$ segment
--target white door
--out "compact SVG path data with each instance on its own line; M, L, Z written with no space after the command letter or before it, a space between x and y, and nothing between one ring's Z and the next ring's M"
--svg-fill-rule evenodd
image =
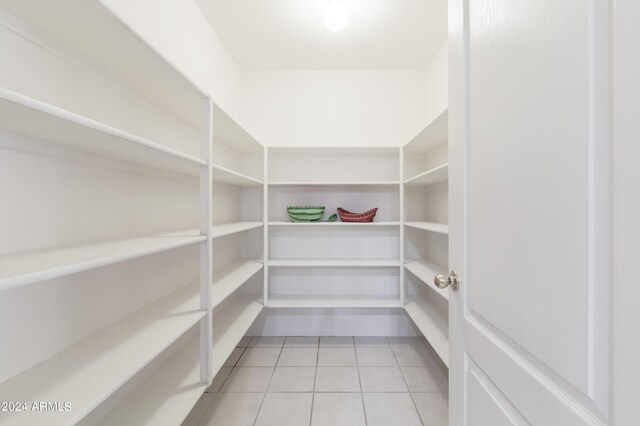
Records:
M450 0L450 8L450 209L450 267L460 274L460 289L450 297L450 424L494 426L506 424L565 425L607 423L609 410L608 227L609 1L600 0Z

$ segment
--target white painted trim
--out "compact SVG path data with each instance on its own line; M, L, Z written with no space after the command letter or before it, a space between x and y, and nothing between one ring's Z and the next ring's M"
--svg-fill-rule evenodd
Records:
M200 130L201 136L200 147L201 155L206 164L201 167L200 176L200 234L206 237L206 242L200 247L200 308L206 311L206 315L200 323L200 358L201 382L209 386L213 380L212 363L212 317L213 251L212 203L212 189L213 185L212 170L213 111L210 97L204 97L201 102L201 125Z
M405 223L406 218L405 209L405 193L404 174L404 165L405 161L404 156L405 154L404 145L399 148L399 178L400 182L399 187L399 216L401 225ZM404 266L400 271L399 288L399 294L401 306L405 307L406 301L405 293L406 289L405 274ZM400 262L403 266L406 262L405 255L405 226L400 226L399 245L400 243L399 251Z

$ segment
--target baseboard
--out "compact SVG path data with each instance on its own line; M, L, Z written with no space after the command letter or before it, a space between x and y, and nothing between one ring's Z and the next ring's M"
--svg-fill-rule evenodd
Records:
M247 334L254 336L415 336L420 335L403 309L265 309L252 325Z

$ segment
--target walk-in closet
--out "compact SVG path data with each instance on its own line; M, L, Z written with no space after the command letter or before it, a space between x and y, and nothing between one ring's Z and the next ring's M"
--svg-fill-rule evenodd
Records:
M640 9L633 0L575 2L483 0L0 0L0 425L299 426L632 425L637 418L638 286L632 285L637 263L638 178L636 131L639 64L633 41L639 38Z

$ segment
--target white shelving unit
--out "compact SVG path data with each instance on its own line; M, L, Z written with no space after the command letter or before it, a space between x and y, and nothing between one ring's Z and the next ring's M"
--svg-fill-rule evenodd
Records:
M400 183L396 181L324 181L276 181L268 183L271 186L313 186L317 187L334 186L396 186Z
M252 295L248 294L239 294L229 300L214 313L213 348L213 371L217 373L220 370L231 353L260 313L264 307L263 303Z
M351 267L373 268L378 267L398 267L402 264L399 259L271 259L268 264L272 267L328 267L332 268Z
M437 265L431 264L427 261L422 259L409 261L404 265L405 269L411 273L423 283L430 288L439 296L448 301L449 296L447 291L443 291L436 287L432 279L438 274L447 269L448 268Z
M254 186L261 187L264 183L260 180L235 171L216 165L212 165L213 173L213 177L214 181L224 183L241 186Z
M62 46L75 52L100 69L142 94L147 98L169 110L172 114L199 127L200 101L205 91L178 71L160 54L142 39L128 24L118 17L116 12L100 1L68 0L53 3L46 0L34 0L27 2L19 0L3 0L3 7L15 15L59 41Z
M196 231L188 231L180 233L137 238L62 246L0 256L0 291L19 286L30 284L133 259L139 257L203 242L207 237L198 235Z
M427 222L405 222L405 226L411 228L443 234L448 234L449 230L448 225L439 223Z
M181 152L105 124L4 88L0 88L0 127L3 131L58 144L87 153L106 156L159 168L197 176L199 172L199 167L206 163L201 159Z
M401 225L399 221L365 223L351 222L342 222L338 220L334 222L312 222L308 223L276 221L268 223L268 226L275 227L323 227L327 228L336 227L369 227L373 226L392 227L397 227Z
M412 186L426 186L448 181L448 164L447 163L437 166L413 177L404 181L405 185Z
M29 363L16 360L0 369L0 396L7 401L70 401L73 410L66 412L43 412L35 416L4 412L0 422L15 424L180 424L264 307L265 214L265 148L206 94L139 37L116 13L100 1L66 0L59 2L6 0L2 6L34 34L81 59L76 62L90 65L97 76L133 99L130 113L137 119L135 108L147 109L139 117L153 117L170 131L147 131L146 126L90 106L85 113L83 102L66 102L66 97L46 94L43 98L8 88L0 87L0 129L7 149L19 152L38 145L35 158L52 156L63 165L67 158L89 168L105 166L112 173L135 171L146 176L140 180L161 187L170 179L174 188L189 188L190 194L175 200L189 207L157 209L142 206L116 224L107 222L109 215L81 218L85 229L102 228L113 238L79 237L65 234L62 226L57 235L33 241L28 249L4 250L0 256L0 291L13 297L38 296L57 288L67 292L98 285L81 274L95 274L134 281L146 271L125 265L157 256L179 276L196 276L196 282L157 285L130 289L133 309L114 309L114 314L90 305L84 307L83 322L95 313L93 333L86 335L56 328L66 345ZM46 196L36 188L29 190L41 197ZM151 222L145 229L136 229L143 222ZM159 221L148 220L150 215L162 217ZM127 191L128 175L121 185ZM98 94L90 102L102 102Z
M400 296L402 265L400 246L401 222L401 208L399 197L401 187L400 152L397 148L268 148L268 190L267 256L268 283L266 291L268 308L402 308ZM350 211L362 212L378 206L378 212L373 223L355 223L337 222L293 223L289 219L285 208L290 205L322 205L326 207L324 219L337 212L336 207L342 207Z
M220 108L214 107L213 111L211 203L207 206L211 208L212 260L212 283L212 330L207 335L211 349L208 360L211 367L209 378L214 378L228 357L260 313L264 307L264 274L260 273L264 267L263 239L266 219L264 215L264 164L265 148Z
M200 381L200 364L199 353L200 343L197 333L194 334L182 348L167 361L159 367L155 374L129 395L127 399L117 406L100 424L118 426L126 424L133 424L137 425L146 424L157 424L176 425L181 424L185 417L185 413L189 413L200 397L206 389L206 385Z
M449 363L449 342L448 321L444 319L442 313L437 312L433 309L428 301L424 300L415 300L410 302L405 305L405 309L407 313L414 322L420 331L427 339L444 364L448 367Z
M260 261L254 260L238 260L218 269L214 270L213 295L212 305L214 309L230 296L260 271L263 267L262 258Z
M3 400L38 401L58 401L61 397L72 403L73 410L66 412L42 412L37 416L25 416L23 412L3 413L3 421L18 425L47 425L63 423L76 424L120 390L126 383L166 350L170 345L199 323L206 313L198 308L200 296L197 282L165 297L97 334L33 367L0 385L0 396Z
M212 238L219 238L230 235L251 230L254 229L263 227L263 222L251 221L247 221L243 222L239 222L217 225L212 226Z
M404 183L404 215L403 220L405 231L404 268L407 272L404 277L405 303L405 310L420 331L427 339L444 364L448 366L449 360L448 335L448 290L438 289L433 282L435 275L448 273L448 179L447 138L448 114L446 109L408 143L403 148L405 178Z
M428 276L447 261L438 257L448 233L442 202L447 169L442 147L446 145L446 111L404 148L265 148L202 90L174 68L100 1L66 0L59 2L6 0L2 8L64 51L70 51L97 74L107 89L118 86L135 119L105 112L99 96L67 103L66 96L28 94L9 88L0 88L0 132L14 142L6 150L32 153L30 167L38 171L40 158L56 157L49 175L62 174L67 166L92 177L85 186L103 182L103 174L127 173L132 168L145 178L122 177L114 188L132 192L120 198L105 189L107 200L89 199L80 202L100 202L86 218L81 211L66 223L59 225L47 217L48 234L23 244L14 235L15 251L5 242L0 257L0 291L27 304L32 316L51 299L55 309L57 289L75 297L76 310L61 320L71 330L59 329L63 344L44 342L42 354L18 348L30 358L24 362L15 356L0 369L0 399L8 401L71 401L72 411L42 413L38 416L6 415L11 424L180 424L265 306L276 308L405 310L447 363L446 298L429 285ZM326 205L325 219L340 206L356 213L379 207L374 223L290 223L286 213L286 205ZM84 303L82 290L99 284L97 292L112 304L121 300L128 305L108 313L102 305ZM168 184L179 206L170 206L149 198L139 201L134 195L151 192L146 185L161 191ZM28 187L32 198L47 198L43 182ZM78 316L91 322L91 327L75 329ZM161 129L147 129L152 116ZM145 109L139 125L135 107ZM116 219L117 207L131 209ZM144 286L121 286L146 279ZM64 193L77 202L77 192ZM153 276L155 268L169 277ZM89 168L107 168L91 175Z

